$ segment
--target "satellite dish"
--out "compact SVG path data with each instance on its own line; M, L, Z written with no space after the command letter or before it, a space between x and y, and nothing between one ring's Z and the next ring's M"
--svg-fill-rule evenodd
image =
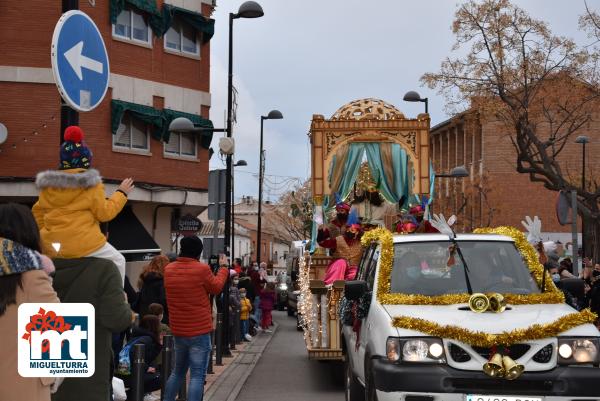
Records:
M4 124L0 123L0 144L2 144L7 141L8 133L6 126Z

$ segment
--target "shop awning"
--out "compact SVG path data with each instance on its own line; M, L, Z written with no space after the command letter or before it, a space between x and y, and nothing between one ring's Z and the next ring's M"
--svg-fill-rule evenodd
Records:
M109 223L108 229L109 233L108 242L124 255L127 261L142 261L151 259L152 257L161 253L161 249L144 227L135 214L130 206L126 206L116 218Z
M164 121L163 131L161 136L163 141L168 142L170 135L168 128L170 123L176 118L181 117L187 118L193 122L195 126L212 129L213 125L211 121L198 115L167 109L162 110ZM199 139L199 143L203 148L208 149L211 143L213 135L213 131L198 131Z
M162 15L158 8L155 0L110 0L110 20L112 24L116 23L118 15L122 12L126 5L146 13L150 16L149 21L150 27L157 36L162 36Z
M112 134L116 134L123 115L126 112L152 126L152 134L155 139L168 142L170 136L169 125L174 118L183 117L190 119L196 126L207 128L213 128L213 124L210 120L197 115L169 109L159 110L152 107L118 100L112 100L111 105L111 128ZM198 131L199 143L203 148L208 149L212 140L213 135L213 131Z
M161 33L154 32L159 37L165 34L171 26L173 22L174 17L178 17L190 25L199 32L202 32L202 42L205 43L209 41L214 34L214 20L203 16L203 15L195 12L168 4L164 4L161 15L157 16L153 15L150 22L152 27L156 26L160 28Z
M111 130L113 134L116 134L123 116L125 112L129 112L133 116L152 126L152 133L155 138L159 140L162 139L162 136L164 124L164 118L162 112L152 107L128 102L117 100L112 100L111 105Z

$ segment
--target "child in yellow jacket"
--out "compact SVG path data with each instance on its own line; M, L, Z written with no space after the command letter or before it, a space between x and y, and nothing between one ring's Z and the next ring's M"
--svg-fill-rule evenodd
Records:
M125 275L125 259L107 240L106 236L100 231L100 222L107 222L115 218L126 204L128 194L134 187L132 178L124 179L118 189L107 200L101 176L98 171L91 168L92 152L83 141L83 132L79 126L71 126L66 128L60 154L61 164L58 170L50 170L39 173L36 178L36 185L40 191L39 198L32 210L40 231L42 243L42 252L52 257L66 258L95 257L112 260L117 266L124 281Z
M247 293L245 288L239 288L240 300L240 320L242 333L242 339L246 341L250 341L252 337L250 336L249 331L249 317L252 310L252 306L250 300L246 297Z

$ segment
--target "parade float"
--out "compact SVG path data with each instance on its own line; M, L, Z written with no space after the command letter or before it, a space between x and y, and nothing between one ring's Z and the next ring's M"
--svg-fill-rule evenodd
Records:
M396 218L396 205L400 202L408 204L411 198L428 197L432 183L429 149L429 137L430 119L428 114L421 114L414 119L406 118L402 112L392 105L381 100L368 98L354 101L341 107L328 120L322 115L313 115L309 134L311 146L311 182L315 220L313 227L310 262L304 258L304 274L300 273L305 302L301 303L298 308L305 332L309 356L315 359L343 359L342 346L339 337L338 303L343 292L343 280L326 286L324 281L327 269L333 258L317 245L318 227L328 223L327 217L336 208L336 204L355 194L357 178L364 174L370 176L371 186L362 190L374 189L382 199L387 209L394 211L390 215L363 222L372 227L394 225ZM369 203L369 211L361 215L369 214L374 208L385 209L365 199L359 202L352 203ZM332 233L334 239L337 233Z
M314 216L313 247L300 260L300 301L298 306L309 358L323 360L343 360L346 366L346 394L348 400L377 399L459 400L475 401L492 399L536 401L586 399L598 392L584 384L600 373L600 334L593 324L598 317L588 310L576 311L564 303L564 297L542 265L545 256L541 242L541 224L537 218L524 223L528 235L513 227L481 228L470 234L455 234L452 219L427 215L432 177L428 148L429 116L420 114L417 119L406 119L395 107L377 100L367 99L350 103L339 110L328 121L319 115L313 116L311 131ZM386 201L405 213L398 221L368 226L360 240L362 252L358 257L345 233L358 230L355 224L342 225L335 221L349 205L345 206L365 158L378 190ZM344 259L348 268L357 258L357 272L337 274L336 262ZM329 256L317 243L333 249ZM331 220L325 216L335 210L338 216Z

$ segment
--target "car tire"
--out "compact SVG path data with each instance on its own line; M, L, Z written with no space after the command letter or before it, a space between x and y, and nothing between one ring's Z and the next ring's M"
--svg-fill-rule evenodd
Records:
M344 363L345 379L344 377L345 395L345 401L365 401L365 391L353 372L349 360L349 358L346 354L346 359Z

